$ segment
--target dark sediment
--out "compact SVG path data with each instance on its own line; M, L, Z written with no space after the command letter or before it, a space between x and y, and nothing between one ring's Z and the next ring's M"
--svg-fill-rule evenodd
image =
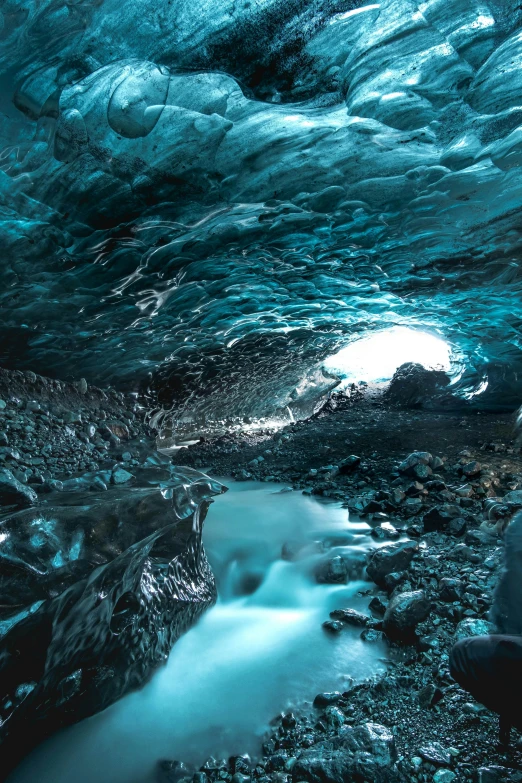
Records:
M390 665L386 674L340 694L324 695L294 715L281 715L260 756L245 773L259 781L374 781L476 781L496 783L522 779L522 743L514 730L509 750L498 745L498 717L475 702L451 679L448 660L452 644L460 638L493 630L488 618L503 559L503 532L522 502L522 466L519 447L513 440L514 415L449 413L393 408L379 395L334 395L317 416L278 431L226 435L177 451L176 461L209 469L219 475L233 474L239 480L283 481L300 491L341 500L349 510L369 522L372 536L387 546L389 564L369 562L366 626L360 628L367 645L378 639L388 639ZM363 736L367 723L382 725L393 737L395 752L383 763L382 746L360 747L356 753L346 751L352 726ZM205 772L208 779L233 779L234 764ZM325 621L325 630L342 634L343 618L339 612ZM394 552L403 547L412 547L406 556ZM400 537L412 544L393 544ZM354 618L343 619L353 627Z

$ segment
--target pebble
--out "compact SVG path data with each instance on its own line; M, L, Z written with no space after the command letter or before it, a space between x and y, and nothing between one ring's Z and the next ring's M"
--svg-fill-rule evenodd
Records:
M456 774L448 769L440 769L433 775L433 783L451 783L456 779Z

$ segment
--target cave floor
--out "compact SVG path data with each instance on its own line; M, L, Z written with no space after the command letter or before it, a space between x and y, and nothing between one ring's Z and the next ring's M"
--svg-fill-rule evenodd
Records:
M491 781L522 780L522 740L514 730L509 751L498 745L498 717L480 706L452 680L448 666L449 652L458 635L460 621L486 621L502 562L504 517L488 521L488 501L500 500L508 492L522 487L522 464L515 438L515 415L394 409L387 406L381 395L372 393L349 399L335 395L315 417L274 432L247 432L206 440L178 451L174 460L239 480L287 481L294 489L343 501L347 507L367 520L373 529L385 519L422 543L401 589L423 590L433 604L430 617L417 628L418 644L390 644L388 673L347 693L337 703L348 724L358 725L366 719L392 728L399 755L399 779L406 781ZM298 716L294 735L281 720L265 752L264 763L270 765L270 754L287 747L289 755L298 755L303 732L331 738L335 730L316 711ZM427 451L445 461L434 477L445 484L446 497L429 487L416 492L410 488L414 480L397 472L398 465L413 451ZM457 534L444 530L425 532L421 521L425 510L451 502L461 505L466 528ZM401 487L407 495L423 498L421 507L400 505L378 513L360 511L376 492L389 491ZM462 580L464 596L452 603L441 600L439 582L444 578ZM352 453L362 459L358 470L341 476L335 468ZM360 596L390 598L370 582ZM463 468L476 460L480 472L469 478L463 473ZM446 759L429 760L433 742ZM468 487L468 497L457 495L462 486Z
M367 475L377 471L391 470L411 452L420 450L454 459L463 451L480 452L485 444L500 444L497 452L487 449L487 464L498 467L504 464L516 471L521 462L513 443L516 416L512 413L440 412L419 409L405 410L387 406L379 392L349 399L342 397L336 403L335 398L313 417L275 431L247 432L206 439L197 444L179 449L174 457L177 463L209 468L221 476L233 475L242 468L252 473L254 478L264 478L286 473L290 479L302 479L310 469L317 469L337 462L352 454L362 457L369 465ZM256 467L250 463L260 455L264 460Z

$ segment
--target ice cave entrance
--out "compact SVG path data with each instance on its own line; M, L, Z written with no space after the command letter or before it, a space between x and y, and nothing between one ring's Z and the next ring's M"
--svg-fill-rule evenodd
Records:
M362 381L369 383L389 382L398 367L407 362L416 362L428 369L451 370L451 349L449 344L434 334L419 330L398 326L376 332L367 337L360 338L327 359L324 363L325 369L343 379L343 384Z

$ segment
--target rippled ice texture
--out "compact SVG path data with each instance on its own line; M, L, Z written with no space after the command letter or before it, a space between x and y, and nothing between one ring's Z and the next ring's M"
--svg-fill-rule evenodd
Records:
M357 604L356 591L366 586L361 581L339 586L316 584L310 574L319 557L311 544L317 538L334 537L339 545L332 553L359 556L369 544L367 524L348 521L347 510L293 492L281 493L278 486L249 482L231 485L231 490L216 501L209 511L204 536L205 546L217 578L220 601L175 645L167 665L143 691L130 695L101 714L59 734L25 760L9 783L99 783L149 783L158 758L178 758L201 765L209 755L259 752L262 735L279 711L314 697L321 690L346 689L349 676L360 680L381 668L382 647L361 642L358 629L346 629L340 637L327 636L320 627L331 609ZM297 562L284 562L280 558L282 544L289 539L311 543Z
M439 331L465 360L466 369L456 388L462 396L489 382L479 404L492 407L520 401L520 229L522 145L522 12L518 0L387 0L369 4L359 0L172 0L168 2L8 1L3 4L0 205L3 256L0 303L3 331L0 352L6 362L62 375L81 372L95 381L153 382L166 405L183 403L185 415L259 414L306 402L333 383L320 369L322 359L370 328L401 324Z

